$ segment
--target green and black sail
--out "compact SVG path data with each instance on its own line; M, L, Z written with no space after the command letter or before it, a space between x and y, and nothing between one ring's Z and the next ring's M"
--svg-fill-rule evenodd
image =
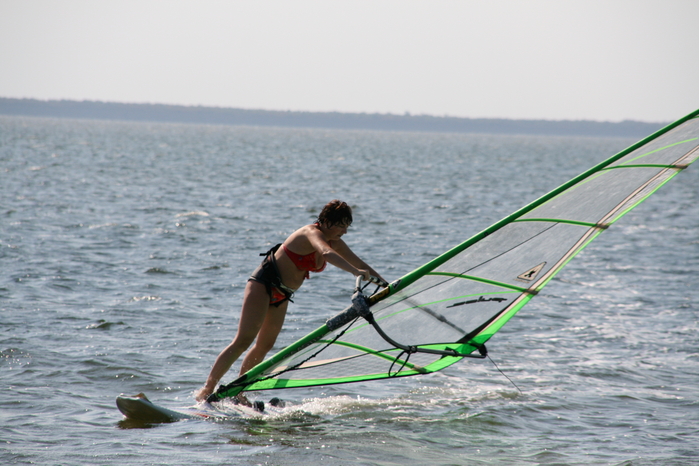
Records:
M601 163L393 283L388 288L343 312L304 338L286 348L213 394L209 400L215 401L236 395L242 391L288 388L362 381L431 373L443 369L465 357L485 355L485 343L534 296L576 255L597 236L699 157L699 109Z

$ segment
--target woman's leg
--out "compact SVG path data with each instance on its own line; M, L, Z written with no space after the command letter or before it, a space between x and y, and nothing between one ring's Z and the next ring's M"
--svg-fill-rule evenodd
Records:
M248 281L246 287L238 329L233 341L220 353L215 362L207 379L206 385L195 394L195 398L200 401L209 396L213 391L220 380L245 350L250 346L261 329L268 313L270 297L267 293L265 285L254 281Z
M278 306L269 306L266 316L259 331L254 345L246 355L241 365L240 374L244 373L258 364L263 361L266 355L273 347L283 325L289 301L285 301Z

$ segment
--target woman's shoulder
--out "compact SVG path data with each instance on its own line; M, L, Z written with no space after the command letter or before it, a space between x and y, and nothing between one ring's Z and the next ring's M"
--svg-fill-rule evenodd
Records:
M294 232L290 237L290 238L298 236L306 236L306 237L315 235L322 234L315 224L309 224L301 227Z
M313 224L309 224L302 227L293 232L286 240L284 244L288 245L292 244L297 245L301 245L304 243L310 245L311 238L315 237L322 236L322 234Z

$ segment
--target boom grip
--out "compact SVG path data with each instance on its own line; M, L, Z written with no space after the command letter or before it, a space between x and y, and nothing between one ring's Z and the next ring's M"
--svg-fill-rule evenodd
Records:
M369 282L374 283L384 288L388 287L389 284L383 280L377 277L371 276L370 274ZM359 289L360 287L361 282L364 278L361 276L357 276L356 279L356 288Z

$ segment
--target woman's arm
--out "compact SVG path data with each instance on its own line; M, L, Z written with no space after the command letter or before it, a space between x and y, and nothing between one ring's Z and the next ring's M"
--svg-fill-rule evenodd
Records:
M330 247L354 267L361 270L367 270L371 275L385 281L387 281L370 266L355 254L343 240L340 239L331 241Z
M351 263L337 251L333 247L325 238L321 232L313 228L311 231L307 231L303 234L313 248L322 256L325 261L339 268L356 276L363 276L365 280L369 280L370 270L357 267L362 265L359 262ZM337 241L331 241L334 243Z

